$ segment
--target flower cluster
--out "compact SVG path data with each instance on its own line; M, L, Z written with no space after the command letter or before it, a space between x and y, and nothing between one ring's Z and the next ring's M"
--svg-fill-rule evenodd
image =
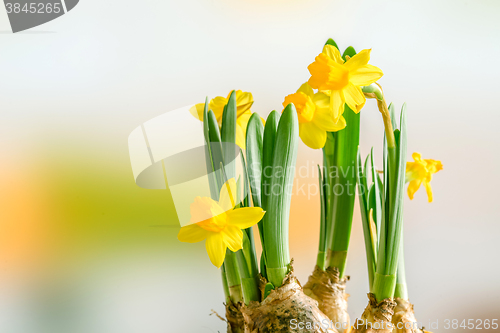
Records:
M297 92L286 97L283 106L293 102L299 115L300 136L304 143L311 148L316 149L323 148L326 142L327 132L334 132L343 129L347 124L342 116L346 105L357 114L364 105L366 100L361 88L375 82L383 76L383 72L378 67L368 64L371 50L363 50L351 58L347 56L345 61L337 47L327 44L322 51L308 67L311 76L307 83L301 86ZM314 93L313 89L317 88L318 92Z

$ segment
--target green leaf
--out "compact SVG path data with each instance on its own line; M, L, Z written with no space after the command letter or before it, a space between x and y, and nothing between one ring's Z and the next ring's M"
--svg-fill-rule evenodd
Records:
M228 103L225 107L222 117L221 132L221 137L223 153L224 163L224 170L228 179L235 178L236 176L236 161L235 161L237 152L236 145L236 123L237 117L236 94L234 90L233 90L230 95Z
M326 204L325 189L324 176L321 171L321 168L318 164L318 181L320 192L320 233L319 252L326 252L327 248L326 229Z
M246 152L249 181L254 206L262 207L261 195L262 177L263 142L263 137L264 127L260 117L256 112L250 118L247 126L246 139Z
M265 212L267 209L267 203L269 195L268 193L271 183L272 166L274 153L274 148L277 128L280 116L277 111L272 111L267 118L263 136L262 155L262 169L260 199L261 206ZM264 262L266 262L265 234L262 220L258 224L263 251L262 256ZM261 265L261 274L267 278L267 267Z
M260 271L262 276L267 279L267 273L266 266L265 253L266 252L262 251L260 261ZM264 245L263 246L264 248Z
M296 109L293 104L289 104L285 108L279 121L275 140L270 189L269 193L267 194L266 213L263 220L264 226L264 237L268 278L270 282L279 287L287 273L290 260L288 241L289 216L293 182L298 145L298 121ZM264 155L266 150L266 138L264 140ZM266 130L264 136L266 136Z
M388 105L389 114L390 112L391 122L394 130L398 129L398 125L397 120L395 108L393 104L394 103L390 103L389 107Z
M217 191L216 196L213 200L218 200L219 192L220 189L224 183L220 168L221 163L224 163L221 143L221 139L218 125L217 120L213 112L214 111L208 111L208 128L209 132L210 148L216 181Z
M208 111L209 101L207 96L205 103L203 114L203 127L205 142L205 156L207 172L208 177L211 196L215 200L218 196L219 192L217 186L217 180L214 173L215 167L213 159L213 155L211 149L210 137L209 130Z
M337 48L338 50L339 48L335 41L331 38L329 38L325 44L326 45L331 45Z
M272 283L268 282L265 286L264 293L264 299L267 298L267 297L275 287Z
M352 57L357 54L356 53L355 49L351 46L349 46L344 52L342 56L342 59L343 57L344 61L348 61L347 60L346 56L349 56L349 58L353 58Z
M250 195L250 191L249 180L246 162L242 152L240 151L241 162L243 167L243 179L244 183L243 196L244 194L243 200L242 207L250 207L250 199L249 201Z
M358 185L358 189L359 203L362 221L363 232L365 244L365 249L367 261L369 280L370 292L372 287L375 272L376 264L374 260L375 256L373 252L373 247L372 240L370 232L369 209L368 204L369 190L367 186L366 175L366 167L369 156L366 158L365 167L364 171L361 165L361 156L360 151L358 146L358 149L356 163L356 181Z
M330 256L329 267L337 267L340 272L340 276L343 277L346 263L346 256L349 245L356 193L356 171L352 170L356 162L359 143L360 123L360 113L355 113L346 104L345 108L344 117L348 126L343 130L336 132L335 139L334 165L337 171L337 176L333 181L333 185L330 189L332 213L331 216L332 220L327 222L333 224L333 231L331 239L329 241L329 248L334 253Z
M380 192L381 190L379 186L377 170L375 168L374 151L372 146L371 157L371 162L372 178L374 189L373 198L370 198L370 201L373 200L373 206L369 207L374 210L373 215L374 221L376 226L377 234L377 242L380 242L380 225L382 217L382 211L381 194Z
M280 117L279 113L276 111L272 111L267 118L266 123L264 130L263 140L262 165L262 175L261 180L262 184L261 189L261 199L262 207L265 211L267 208L267 200L269 196L271 181L273 160L276 135L277 128Z

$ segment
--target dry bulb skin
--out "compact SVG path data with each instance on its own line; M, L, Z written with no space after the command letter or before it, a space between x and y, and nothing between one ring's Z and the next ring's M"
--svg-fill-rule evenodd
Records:
M226 304L226 310L227 332L230 333L244 333L245 326L243 316L240 310L241 305L240 304L236 305L236 306L231 303L232 304L227 303L229 304Z
M352 333L391 333L393 330L392 319L396 303L391 299L385 299L378 303L375 297L372 293L368 293L369 302L362 315L361 319L357 319L352 329Z
M350 318L347 309L347 302L349 295L345 291L346 283L349 278L348 275L341 279L337 268L328 267L325 271L316 266L312 274L303 288L304 293L317 301L318 301L319 308L334 324L337 329L340 333L345 332L350 328Z
M242 305L241 310L245 319L246 327L245 333L271 333L280 332L284 333L288 332L303 333L338 333L338 331L331 327L331 323L327 316L321 312L316 301L304 294L301 285L291 271L284 280L282 286L271 291L269 295L260 303L252 302L248 306Z
M418 328L416 319L414 313L413 305L409 301L399 298L395 298L396 306L394 310L394 314L392 318L392 322L394 326L393 333L431 333Z

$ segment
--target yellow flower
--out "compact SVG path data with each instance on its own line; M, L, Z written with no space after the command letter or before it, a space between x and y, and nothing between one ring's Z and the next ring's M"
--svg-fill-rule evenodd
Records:
M370 57L370 50L363 50L345 62L344 62L338 49L331 45L325 45L323 52L316 57L314 62L308 66L311 76L308 82L312 88L317 89L325 93L330 96L330 110L336 122L344 112L344 104L346 104L354 111L358 113L364 105L366 100L360 87L369 85L375 82L383 76L383 72L377 67L368 64Z
M340 116L337 122L334 121L329 110L329 96L321 92L315 93L308 83L304 83L297 91L296 93L286 96L282 106L286 107L288 104L293 103L297 111L299 123L299 134L303 142L310 148L317 149L324 147L326 140L328 131L333 132L345 128L346 124L344 117Z
M243 233L242 229L246 229L258 223L263 217L265 212L260 207L247 207L234 209L236 200L236 183L233 177L222 186L220 193L219 202L207 197L196 197L190 208L191 212L191 222L192 224L182 227L178 235L178 239L183 242L194 243L199 242L206 239L206 249L212 263L219 268L224 261L227 247L234 252L242 249L243 243Z
M433 196L432 189L430 183L432 179L432 174L436 173L444 168L440 161L429 159L422 159L419 153L415 152L412 155L414 162L407 162L406 167L406 182L409 182L408 191L409 198L412 200L416 191L419 189L422 182L425 186L429 202L433 202Z
M245 142L246 128L252 112L249 110L253 103L253 95L249 92L243 92L237 89L236 93L237 115L236 144L245 150ZM209 110L213 111L220 127L222 120L222 116L224 107L228 102L231 92L230 92L226 98L219 96L209 101ZM198 103L190 109L191 114L203 122L204 103Z

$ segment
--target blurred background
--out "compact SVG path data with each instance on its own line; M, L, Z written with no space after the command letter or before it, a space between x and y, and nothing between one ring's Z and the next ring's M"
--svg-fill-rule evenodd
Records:
M252 92L255 100L252 110L265 116L273 109L281 111L283 99L309 78L307 68L330 36L344 49L351 44L357 50L372 48L372 62L386 73L380 81L388 99L400 107L404 101L408 104L409 150L443 162L445 169L433 177L434 203L428 204L423 188L405 207L406 262L410 297L420 322L439 321L440 333L445 319L499 319L500 271L498 265L500 224L499 178L495 176L500 168L497 93L500 74L500 2L494 0L378 1L274 0L98 1L84 0L66 16L25 32L12 35L5 10L0 10L0 333L98 333L225 332L225 324L210 313L212 308L222 314L224 298L218 270L211 265L203 243L187 244L177 241L179 226L169 190L143 190L134 183L127 147L128 134L143 122L170 110L203 101L205 97L226 96L232 88ZM291 252L299 279L305 283L315 264L319 229L319 197L300 194L293 197L290 227ZM368 283L360 216L356 209L348 265L351 318L360 316L367 302ZM380 164L383 124L374 103L368 103L362 111L362 148L365 155L373 145ZM321 161L321 154L300 143L298 165L313 167ZM299 178L303 184L316 184L316 174Z

